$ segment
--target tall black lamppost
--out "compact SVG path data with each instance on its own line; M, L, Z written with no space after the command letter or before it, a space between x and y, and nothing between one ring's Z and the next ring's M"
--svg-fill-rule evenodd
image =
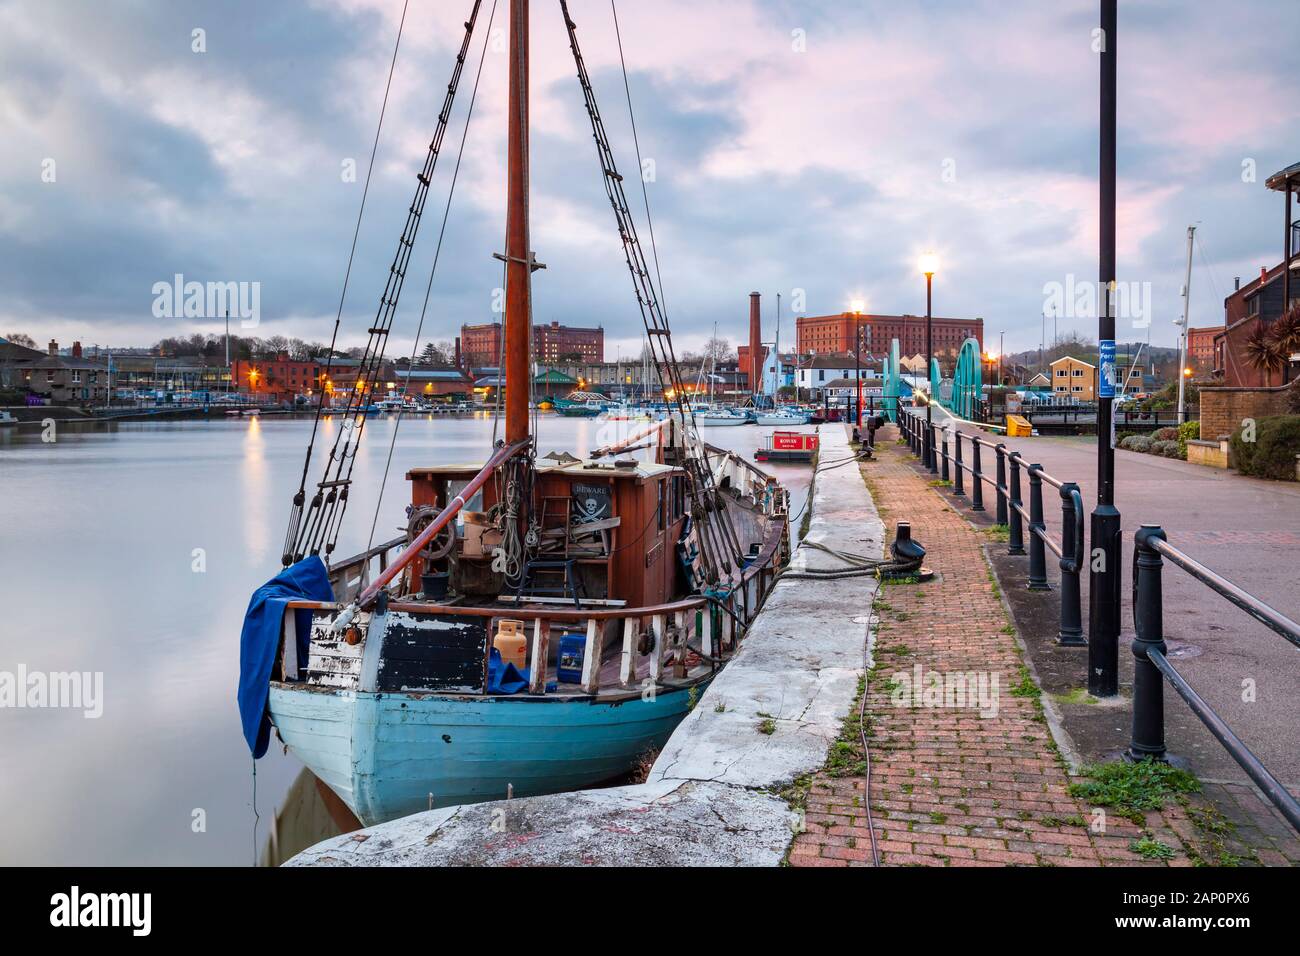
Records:
M920 268L926 279L926 338L927 354L925 372L927 384L930 380L933 361L932 312L932 280L938 265L937 256L933 253L926 253L921 257ZM932 426L932 413L931 406L936 396L929 393L926 405L926 426L923 447L923 464L932 471L936 471Z
M1100 134L1099 282L1102 287L1102 309L1099 319L1099 359L1097 427L1098 441L1098 500L1090 521L1091 542L1088 691L1096 698L1118 695L1118 638L1120 629L1122 528L1120 514L1114 503L1114 452L1111 445L1115 378L1115 324L1113 297L1116 250L1116 194L1117 0L1101 0Z
M863 305L861 301L855 300L851 305L854 318L854 344L855 366L853 409L855 427L861 428L860 400L861 396L860 382L861 378L861 345L860 322Z

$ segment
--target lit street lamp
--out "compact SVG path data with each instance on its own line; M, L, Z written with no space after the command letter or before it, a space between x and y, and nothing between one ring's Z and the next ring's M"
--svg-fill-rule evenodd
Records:
M925 370L925 376L928 383L933 362L932 311L932 279L938 268L938 258L932 251L921 256L919 266L926 279L926 336L927 356ZM930 394L926 403L926 426L923 447L923 461L932 473L937 471L932 430L931 426L932 418L931 406L935 396Z
M860 409L861 385L860 330L860 319L865 306L864 302L858 298L851 302L851 309L854 315L854 337L855 371L853 407L854 421L856 427L861 428L862 423Z

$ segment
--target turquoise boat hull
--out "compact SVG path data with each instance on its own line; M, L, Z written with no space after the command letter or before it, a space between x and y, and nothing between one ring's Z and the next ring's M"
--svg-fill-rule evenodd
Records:
M561 695L469 698L410 693L370 693L273 682L268 706L278 733L290 750L349 806L365 826L435 807L574 790L612 781L627 774L642 755L662 747L704 688L704 684L660 691L650 700L633 693L619 699Z

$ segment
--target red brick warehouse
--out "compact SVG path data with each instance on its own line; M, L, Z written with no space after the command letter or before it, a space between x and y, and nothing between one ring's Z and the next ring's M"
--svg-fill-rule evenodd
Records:
M534 325L532 331L532 358L537 361L554 363L571 356L578 356L581 363L598 363L604 361L604 330L600 325L594 328L572 327L553 321L551 323ZM461 331L461 352L465 363L472 367L495 367L500 359L502 344L502 325L497 322L474 325L463 325Z
M839 314L800 317L796 320L797 334L797 350L800 354L851 353L886 355L893 339L898 338L902 356L924 354L926 350L926 321L923 316L891 315L845 312ZM956 354L965 340L974 337L983 348L983 322L982 318L962 319L936 317L932 319L935 355ZM855 326L859 339L856 349L854 340Z

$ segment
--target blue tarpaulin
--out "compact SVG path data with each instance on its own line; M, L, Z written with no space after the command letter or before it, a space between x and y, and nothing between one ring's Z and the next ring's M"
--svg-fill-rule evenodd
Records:
M489 656L487 692L494 694L515 694L527 688L530 677L528 668L519 669L512 663L504 662L497 648L491 647Z
M268 747L271 722L266 710L272 669L279 649L286 604L292 600L334 601L334 596L324 561L313 555L285 569L254 592L247 609L241 637L238 701L244 735L254 759L263 756ZM298 660L306 664L310 640L311 614L301 613L296 616Z

